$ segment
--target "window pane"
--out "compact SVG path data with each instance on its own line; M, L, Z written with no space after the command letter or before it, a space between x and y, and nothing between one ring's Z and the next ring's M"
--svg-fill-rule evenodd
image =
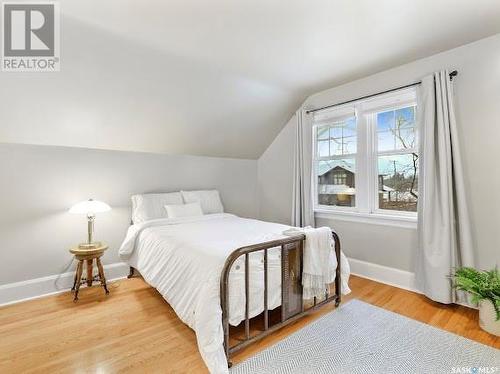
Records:
M342 138L332 138L330 141L330 155L334 156L335 155L342 155Z
M356 121L356 117L350 117L346 119L335 123L330 126L330 156L336 156L356 153L357 146Z
M344 136L355 136L357 135L356 122L356 117L350 117L345 121Z
M329 155L329 141L327 140L325 141L318 141L317 145L318 149L318 157L328 157Z
M383 112L377 114L377 124L378 146L378 151L384 151L408 149L416 147L415 111L415 107L412 106L394 110Z
M356 153L357 149L357 137L355 136L349 136L344 138L343 150L343 154L345 155L348 154L352 154Z
M317 165L318 185L318 205L340 206L355 207L355 158L346 158L337 160L319 161Z
M387 151L394 150L395 148L395 138L392 131L382 131L378 132L378 151Z
M410 154L387 156L378 156L378 185L379 209L385 209L403 211L417 211L418 191L418 155L411 153Z
M323 126L317 128L317 139L320 140L320 139L325 140L329 138L329 126Z
M389 130L394 128L394 117L395 113L392 109L391 111L383 112L377 114L377 127L378 131L384 131Z
M412 148L416 146L415 141L415 107L405 107L407 108L402 108L395 111L395 126L396 146L399 149L405 149Z
M404 122L404 126L410 127L414 127L415 113L415 107L412 106L410 107L403 108L396 110L395 114L395 118L396 124L400 121Z
M341 139L343 135L342 123L341 125L337 124L330 127L330 138L335 139Z
M415 147L416 132L414 127L412 128L403 128L397 131L396 136L396 145L397 149L410 149Z

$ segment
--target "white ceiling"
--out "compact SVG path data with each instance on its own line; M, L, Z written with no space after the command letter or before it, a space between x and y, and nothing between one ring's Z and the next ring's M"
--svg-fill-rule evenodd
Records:
M449 49L500 32L500 0L355 0L280 0L197 0L85 0L67 0L60 2L63 16L61 72L52 74L0 74L0 83L19 92L28 92L26 100L35 106L24 114L17 98L0 93L2 124L0 140L34 143L245 158L258 158L304 99L314 92Z

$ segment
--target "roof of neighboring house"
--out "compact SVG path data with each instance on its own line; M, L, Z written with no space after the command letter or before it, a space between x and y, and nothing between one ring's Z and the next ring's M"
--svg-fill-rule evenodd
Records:
M333 169L337 167L344 169L352 173L356 173L355 172L354 164L348 162L344 160L332 160L328 161L323 161L319 163L318 176L321 176Z
M321 176L332 170L336 168L340 168L345 170L351 173L355 174L355 168L353 163L348 162L344 160L331 160L327 161L321 161L321 162L318 168L318 176ZM390 174L379 174L379 176L385 176ZM388 188L387 191L393 190L389 188L391 187L384 186Z

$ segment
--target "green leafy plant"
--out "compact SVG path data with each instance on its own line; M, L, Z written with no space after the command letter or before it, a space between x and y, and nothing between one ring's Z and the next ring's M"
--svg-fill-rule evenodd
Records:
M466 291L472 295L472 302L477 304L482 300L488 300L492 303L496 313L496 321L500 320L500 273L498 268L488 271L482 271L468 267L463 267L456 270L452 277L454 280L454 287L460 290Z

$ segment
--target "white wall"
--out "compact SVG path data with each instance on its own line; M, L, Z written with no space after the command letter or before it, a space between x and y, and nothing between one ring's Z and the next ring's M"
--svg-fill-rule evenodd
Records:
M449 6L450 1L422 0L417 1L373 0L342 1L316 0L313 7L308 1L201 0L59 0L61 15L61 72L46 74L0 72L0 142L68 146L103 149L257 159L276 136L286 121L307 95L329 86L329 82L341 82L456 46L500 31L500 9L495 0L456 0Z
M480 268L490 268L500 263L500 251L498 237L500 214L500 170L498 166L500 137L500 33L492 37L398 67L318 93L308 98L304 104L306 108L314 108L347 100L417 81L427 74L445 68L458 70L459 74L454 81L458 125L463 154L473 230L476 243L476 262ZM333 226L340 234L344 244L344 249L348 256L358 259L404 270L413 271L413 259L416 247L416 230L412 229L318 219L317 224ZM292 165L289 161L293 156L293 137L286 135L294 132L292 120L259 160L259 176L269 178L258 182L261 190L267 185L274 186L276 193L281 189L282 196L291 196ZM261 212L263 218L274 218L273 209L280 213L278 218L285 218L291 207L291 199L284 208L285 198L276 199L272 193L261 194ZM276 182L280 182L280 187L275 186Z
M258 161L258 183L260 210L260 218L267 221L282 223L290 223L291 217L292 187L293 155L293 146L295 133L293 125L295 118L295 114L288 123L278 135L271 145L263 154Z
M109 203L113 208L111 212L98 215L96 221L96 239L107 241L110 246L102 261L107 264L120 261L117 252L130 221L130 195L137 193L171 191L186 189L217 188L220 192L226 211L249 217L258 217L257 184L257 161L189 156L179 156L47 146L0 144L0 237L2 242L0 252L0 285L62 273L69 271L68 267L71 257L68 251L69 247L85 240L86 230L86 217L68 214L69 207L76 202L92 197Z
M147 2L132 0L72 0L60 1L61 15L61 71L56 73L0 73L0 142L9 143L66 146L115 150L257 159L279 131L291 112L303 101L305 93L275 79L277 74L268 75L273 79L249 74L249 68L235 70L230 58L222 59L226 64L210 61L198 54L185 54L185 48L193 48L195 53L205 49L209 54L205 56L217 58L228 53L253 67L264 63L264 59L253 60L242 56L262 47L262 43L239 44L240 38L225 28L229 18L242 30L241 24L219 9L185 1L151 0ZM244 17L249 16L238 3L226 3L223 9L232 8ZM226 36L239 41L224 43L223 39L208 36L220 33L219 37ZM247 33L252 36L256 29L254 23ZM216 18L208 16L211 11L217 14ZM224 27L213 27L219 21Z

